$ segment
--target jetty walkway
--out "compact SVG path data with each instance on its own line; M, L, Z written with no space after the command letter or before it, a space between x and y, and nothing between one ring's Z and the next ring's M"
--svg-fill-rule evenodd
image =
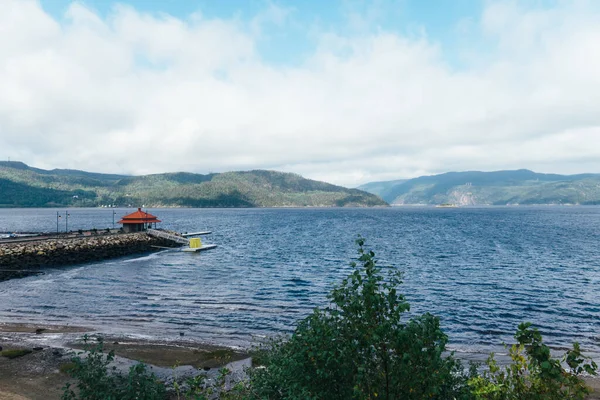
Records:
M155 252L160 248L171 247L178 247L188 244L189 240L174 233L156 230L150 232L124 233L113 233L99 232L88 236L76 235L71 236L67 235L59 236L45 235L33 237L4 239L0 241L0 281L20 277L41 273L43 268L70 265L104 260L136 254Z
M147 234L154 237L166 240L183 245L189 245L190 240L182 236L171 233L170 232L153 229L148 229Z

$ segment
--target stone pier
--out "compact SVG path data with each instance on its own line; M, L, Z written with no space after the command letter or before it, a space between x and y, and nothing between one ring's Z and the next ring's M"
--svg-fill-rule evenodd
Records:
M158 250L158 247L175 247L180 246L171 241L147 235L145 232L127 234L93 235L88 237L66 238L60 238L11 243L0 243L0 281L40 273L44 267L56 267L98 261L130 255L150 252Z

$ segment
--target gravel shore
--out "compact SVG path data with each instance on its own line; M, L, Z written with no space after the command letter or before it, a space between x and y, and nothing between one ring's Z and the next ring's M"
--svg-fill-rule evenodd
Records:
M176 342L154 341L127 337L106 335L84 327L19 324L0 324L0 345L3 350L25 349L32 351L20 357L12 359L0 356L0 399L19 400L27 399L38 400L47 400L60 399L65 384L71 380L62 370L60 366L70 362L71 358L81 352L84 346L81 339L84 334L89 335L93 344L99 336L103 338L106 350L113 350L117 356L114 363L118 370L125 372L137 362L146 362L158 378L168 383L174 379L182 379L199 374L206 374L209 378L216 375L219 368L225 366L238 375L243 373L244 368L251 366L251 360L246 352L234 349L206 344L180 341Z
M249 354L241 350L201 343L181 341L160 341L104 334L85 327L23 324L0 324L0 346L2 350L21 349L32 350L29 354L13 359L0 357L0 400L47 400L60 399L63 392L62 388L69 380L69 376L59 370L61 365L70 362L71 358L81 352L84 346L81 338L86 333L94 344L97 338L103 337L106 350L113 350L117 356L114 363L118 370L125 372L137 362L145 362L162 381L169 382L176 378L182 379L202 373L214 378L219 368L225 366L240 377L244 369L251 366ZM587 378L587 384L595 390L588 400L600 400L600 378Z

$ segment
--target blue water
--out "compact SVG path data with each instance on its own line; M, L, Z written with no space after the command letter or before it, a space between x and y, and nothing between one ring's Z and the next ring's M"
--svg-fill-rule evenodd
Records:
M600 355L600 207L494 208L445 209L423 208L349 209L170 209L148 210L163 220L162 227L179 231L213 230L203 241L218 244L218 249L198 254L169 251L138 257L50 270L44 275L0 282L0 321L41 321L98 327L104 330L164 339L178 339L181 331L187 339L246 346L259 337L288 331L315 307L325 305L327 292L352 270L348 264L356 256L355 235L362 234L385 268L398 268L406 274L403 290L411 304L413 313L431 312L439 316L455 350L470 352L497 350L504 342L510 342L518 323L531 320L542 332L551 346L562 348L577 340L589 352ZM19 210L0 210L0 231L56 231L56 209ZM98 209L70 210L69 229L112 227L112 210ZM117 219L130 210L117 210Z

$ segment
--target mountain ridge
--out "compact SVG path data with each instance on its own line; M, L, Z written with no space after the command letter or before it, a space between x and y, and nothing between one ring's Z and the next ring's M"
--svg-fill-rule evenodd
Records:
M392 205L406 205L410 204L421 205L451 204L462 205L516 205L589 204L600 204L600 175L592 173L569 175L538 173L525 169L486 172L480 171L449 172L441 174L424 176L406 180L394 181L373 182L362 185L357 188L376 194Z
M91 207L104 205L127 206L142 205L156 207L330 207L355 206L388 206L385 202L375 195L356 189L349 189L327 183L304 178L297 174L266 170L236 171L221 173L198 174L186 172L179 172L136 176L98 173L66 169L42 170L17 161L0 161L0 207L52 207L56 206Z

